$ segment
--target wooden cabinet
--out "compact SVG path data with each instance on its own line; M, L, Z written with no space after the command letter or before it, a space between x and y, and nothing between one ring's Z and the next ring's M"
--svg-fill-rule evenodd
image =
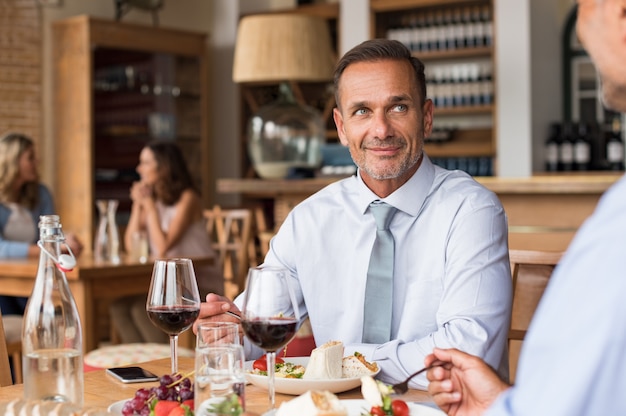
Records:
M203 192L210 184L208 133L208 69L206 34L102 20L87 16L78 16L53 23L54 97L54 137L56 160L55 202L65 229L77 233L90 251L93 240L93 232L97 218L95 199L119 199L118 222L123 228L130 210L129 187L138 176L135 171L141 148L151 140L173 140L181 147L198 186ZM209 202L205 193L202 202L208 207Z
M401 41L411 49L414 55L424 62L426 69L427 94L435 103L435 132L425 146L426 151L435 162L448 168L465 170L476 176L491 176L497 151L494 127L495 112L493 84L493 2L485 0L370 0L371 14L371 37L376 38L392 38Z

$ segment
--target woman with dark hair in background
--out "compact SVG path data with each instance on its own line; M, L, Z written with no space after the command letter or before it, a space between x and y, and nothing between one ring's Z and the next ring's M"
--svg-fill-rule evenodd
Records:
M132 185L130 192L132 203L131 213L124 240L127 249L132 247L134 235L140 232L146 233L151 256L158 258L187 257L206 257L213 253L209 237L204 224L200 194L195 187L191 176L179 147L174 142L152 142L141 150L137 171L141 179ZM123 299L114 303L111 309L112 319L120 333L122 342L137 342L149 340L167 340L162 331L153 326L145 314L145 296L141 298ZM224 279L214 267L195 268L200 293L203 298L208 292L224 294ZM129 314L135 322L128 322Z

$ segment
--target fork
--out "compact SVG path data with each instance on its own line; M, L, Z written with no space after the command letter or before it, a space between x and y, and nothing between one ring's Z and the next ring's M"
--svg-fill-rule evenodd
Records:
M418 375L433 368L440 366L445 363L440 361L435 361L431 366L423 368L410 375L409 377L402 382L395 384L391 386L392 389L395 394L405 394L408 390L408 385L409 381Z

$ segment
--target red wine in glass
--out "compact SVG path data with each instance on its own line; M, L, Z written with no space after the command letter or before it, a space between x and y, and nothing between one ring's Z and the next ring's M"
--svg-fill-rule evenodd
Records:
M178 373L178 335L191 326L199 314L200 306L200 298L193 266L191 259L159 259L155 261L146 305L147 314L154 325L169 335L171 351L171 369L172 374Z
M300 320L298 300L296 299L294 283L288 269L268 266L250 268L243 298L242 319L242 328L249 341L266 351L268 375L268 394L271 408L264 415L275 415L275 391L274 387L276 351L284 346L295 336Z
M262 319L242 320L242 326L244 331L252 343L267 351L276 351L285 346L296 334L298 322L295 318L282 318L278 317L269 319Z
M148 308L147 311L148 316L153 324L169 335L176 335L188 329L193 323L199 315L199 308L192 306L186 306L156 306Z

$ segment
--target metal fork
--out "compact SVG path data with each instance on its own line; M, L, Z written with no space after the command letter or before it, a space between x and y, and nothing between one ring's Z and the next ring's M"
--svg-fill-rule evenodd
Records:
M395 384L391 386L392 389L395 394L405 394L408 390L408 385L409 381L418 375L435 367L441 366L444 363L436 360L431 366L423 368L420 370L412 374L406 379L402 382Z

